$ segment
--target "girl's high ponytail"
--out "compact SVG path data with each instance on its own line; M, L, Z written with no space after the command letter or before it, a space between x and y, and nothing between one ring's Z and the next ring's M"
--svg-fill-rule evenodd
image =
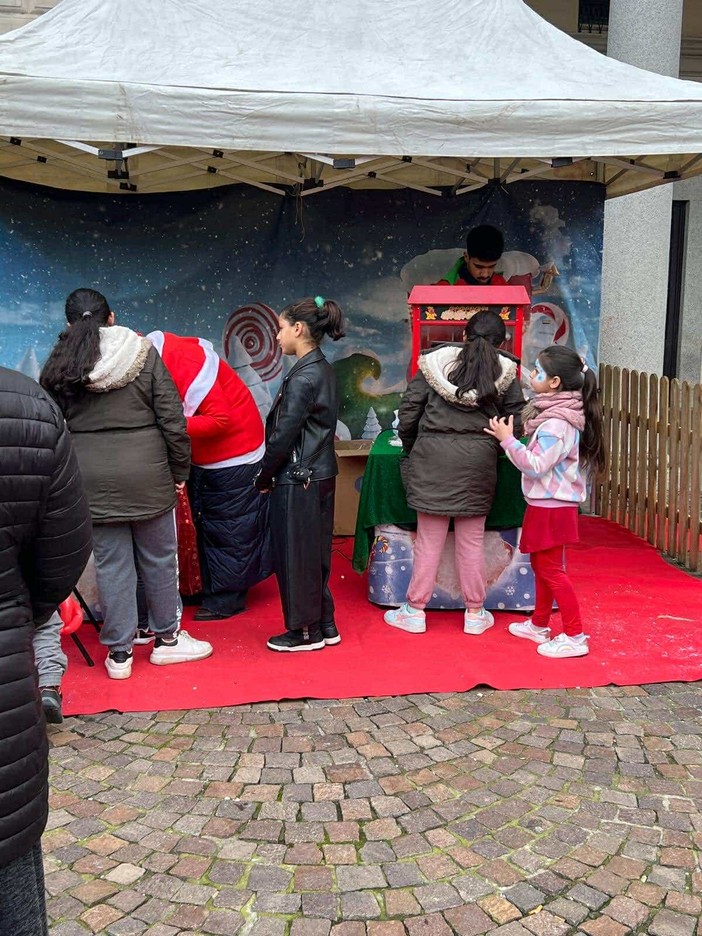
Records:
M344 315L338 304L332 300L325 300L322 307L322 314L327 316L326 322L324 326L325 333L330 337L333 342L345 337ZM319 322L323 321L322 317Z
M343 311L335 301L316 296L302 299L290 304L282 310L281 316L292 324L298 321L306 325L311 339L318 346L326 334L335 342L345 336Z
M599 399L596 375L582 360L574 350L560 345L552 345L539 352L538 359L548 376L560 378L562 389L568 391L581 390L583 399L583 410L585 418L585 426L581 435L579 448L581 459L594 475L602 474L606 465L602 406Z
M604 442L603 414L595 374L591 369L587 368L583 374L583 407L585 418L585 425L581 438L580 451L583 461L595 476L602 474L606 466L606 456Z

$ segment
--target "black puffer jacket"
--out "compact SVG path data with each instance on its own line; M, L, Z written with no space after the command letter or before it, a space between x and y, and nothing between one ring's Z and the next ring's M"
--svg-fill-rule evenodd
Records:
M38 692L32 647L33 621L43 622L69 594L88 560L91 546L91 529L88 508L68 432L57 406L32 379L0 367L0 627L0 868L25 855L39 840L46 822L48 807L48 752L45 725Z
M338 474L334 445L338 408L335 376L333 370L320 349L316 348L297 361L284 379L266 421L266 448L257 484L261 488L268 488L274 478L277 484L298 483L290 472L295 466L310 470L310 481L317 481L334 477Z
M486 516L490 511L495 492L499 444L483 431L492 416L515 416L515 434L521 430L521 411L525 403L518 379L516 360L500 352L501 375L495 382L498 394L497 405L488 409L476 406L474 390L458 399L455 388L446 377L454 365L461 348L445 345L420 356L420 370L408 385L399 410L399 435L410 458L402 460L401 468L409 505L420 512L446 516Z

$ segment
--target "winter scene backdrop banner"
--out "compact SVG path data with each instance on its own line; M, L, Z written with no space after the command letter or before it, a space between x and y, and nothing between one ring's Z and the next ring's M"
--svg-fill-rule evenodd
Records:
M156 329L208 338L250 386L264 415L291 360L282 359L275 340L278 313L287 303L310 294L338 300L347 316L347 338L323 347L335 367L340 393L339 438L369 437L390 426L406 383L410 352L407 294L414 285L440 280L464 249L466 231L484 221L500 227L505 235L505 253L497 269L509 282L527 285L533 303L522 350L526 374L540 349L556 341L574 347L592 367L596 364L599 325L604 189L596 183L530 182L495 185L459 197L437 197L408 190L380 191L338 189L303 199L279 197L247 186L171 195L115 196L70 193L7 182L0 184L0 364L35 376L65 323L63 309L66 296L76 287L91 286L105 294L119 321L145 334Z

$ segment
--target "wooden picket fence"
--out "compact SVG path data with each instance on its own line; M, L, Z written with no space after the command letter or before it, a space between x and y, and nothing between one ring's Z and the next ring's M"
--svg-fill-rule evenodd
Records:
M660 551L692 572L702 572L701 536L702 384L695 384L603 364L599 368L600 390L604 413L605 436L608 465L605 475L595 487L595 512L624 526L657 547Z

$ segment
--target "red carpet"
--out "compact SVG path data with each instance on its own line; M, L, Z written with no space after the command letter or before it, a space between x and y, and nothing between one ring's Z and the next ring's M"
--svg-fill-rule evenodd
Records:
M462 634L462 611L435 611L427 613L428 632L422 636L403 634L382 623L383 610L366 601L366 581L351 570L352 539L336 540L332 584L343 641L341 645L312 653L282 654L266 650L266 638L282 630L280 606L273 578L253 590L247 613L217 624L194 624L188 608L184 625L196 636L210 640L215 648L214 656L199 663L156 668L148 662L149 647L136 647L132 679L125 681L108 680L103 663L105 652L89 624L79 632L97 665L88 667L69 640L69 669L64 681L65 713L86 714L115 710L122 712L202 708L295 698L342 698L466 690L482 683L498 689L583 687L695 680L702 678L702 582L666 563L651 546L614 524L596 518L581 518L581 544L569 551L569 566L581 599L591 650L589 657L556 661L540 658L533 643L511 637L506 630L515 613L497 613L495 627L479 638Z

